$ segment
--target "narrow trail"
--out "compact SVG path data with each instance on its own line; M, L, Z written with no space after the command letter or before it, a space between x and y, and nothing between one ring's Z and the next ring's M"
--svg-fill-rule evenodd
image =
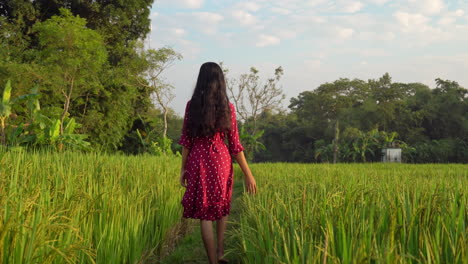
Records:
M184 237L173 252L167 257L163 259L160 263L163 264L204 264L208 263L205 250L201 236L199 220L189 219L189 220L192 231ZM243 180L236 177L234 181L232 200L231 207L231 211L228 219L227 230L225 234L225 251L229 251L235 242L230 234L235 225L233 224L238 222L240 214L241 198L244 191ZM231 255L225 255L230 264L236 264L241 262ZM216 226L214 223L213 227L214 231Z

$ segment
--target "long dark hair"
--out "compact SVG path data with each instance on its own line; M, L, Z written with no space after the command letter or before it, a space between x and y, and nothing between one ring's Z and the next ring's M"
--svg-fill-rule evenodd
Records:
M198 137L211 136L217 132L229 132L231 128L230 111L229 100L226 91L226 84L223 72L220 66L213 62L208 62L201 65L197 81L190 103L189 109L188 128L189 134L193 137Z

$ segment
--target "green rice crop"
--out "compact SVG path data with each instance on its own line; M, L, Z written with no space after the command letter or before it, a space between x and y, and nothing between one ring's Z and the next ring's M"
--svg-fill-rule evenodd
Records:
M228 239L234 242L234 248L226 248L243 263L437 263L468 263L468 165L350 164L276 164L251 164L252 171L257 181L259 193L254 196L243 194L239 221L235 223ZM148 258L161 256L165 243L172 239L170 234L180 221L182 210L180 202L184 190L178 183L180 158L144 156L129 157L119 155L39 152L29 153L20 150L7 152L0 150L0 263L149 263ZM241 176L240 170L236 167L236 175Z
M100 154L82 154L69 152L59 153L27 153L20 150L11 152L0 151L0 263L135 263L144 262L145 257L159 255L168 236L168 231L180 222L182 210L180 203L183 188L178 185L178 177L180 166L180 159L163 157L145 156L132 157Z
M253 164L252 170L257 181L259 193L253 196L245 194L242 199L243 207L237 226L232 234L237 242L235 248L230 252L237 254L243 264L258 263L415 263L468 263L468 165L356 164L308 164Z

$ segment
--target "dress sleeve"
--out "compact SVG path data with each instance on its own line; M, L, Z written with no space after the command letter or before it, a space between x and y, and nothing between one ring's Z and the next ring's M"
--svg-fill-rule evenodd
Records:
M231 104L230 103L231 115L231 130L228 134L228 137L229 151L231 155L235 155L240 152L244 150L244 148L241 143L238 131L236 116L236 111L233 105Z
M179 144L187 148L187 149L191 149L191 148L193 144L193 138L189 135L188 130L188 114L190 102L188 102L186 106L184 118L182 131L181 136L178 142L178 144Z

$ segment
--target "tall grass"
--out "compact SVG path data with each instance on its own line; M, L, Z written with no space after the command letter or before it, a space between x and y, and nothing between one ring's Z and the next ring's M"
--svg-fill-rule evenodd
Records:
M181 219L180 199L183 189L178 185L179 159L147 156L131 157L99 154L57 153L27 153L23 151L7 152L0 150L0 263L133 263L144 262L143 256L158 256L167 237L167 231Z
M256 164L251 166L259 187L259 192L256 196L244 195L243 200L243 208L239 223L233 234L238 242L234 250L243 263L425 263L468 263L468 165L415 165L397 164L311 165L289 164Z

